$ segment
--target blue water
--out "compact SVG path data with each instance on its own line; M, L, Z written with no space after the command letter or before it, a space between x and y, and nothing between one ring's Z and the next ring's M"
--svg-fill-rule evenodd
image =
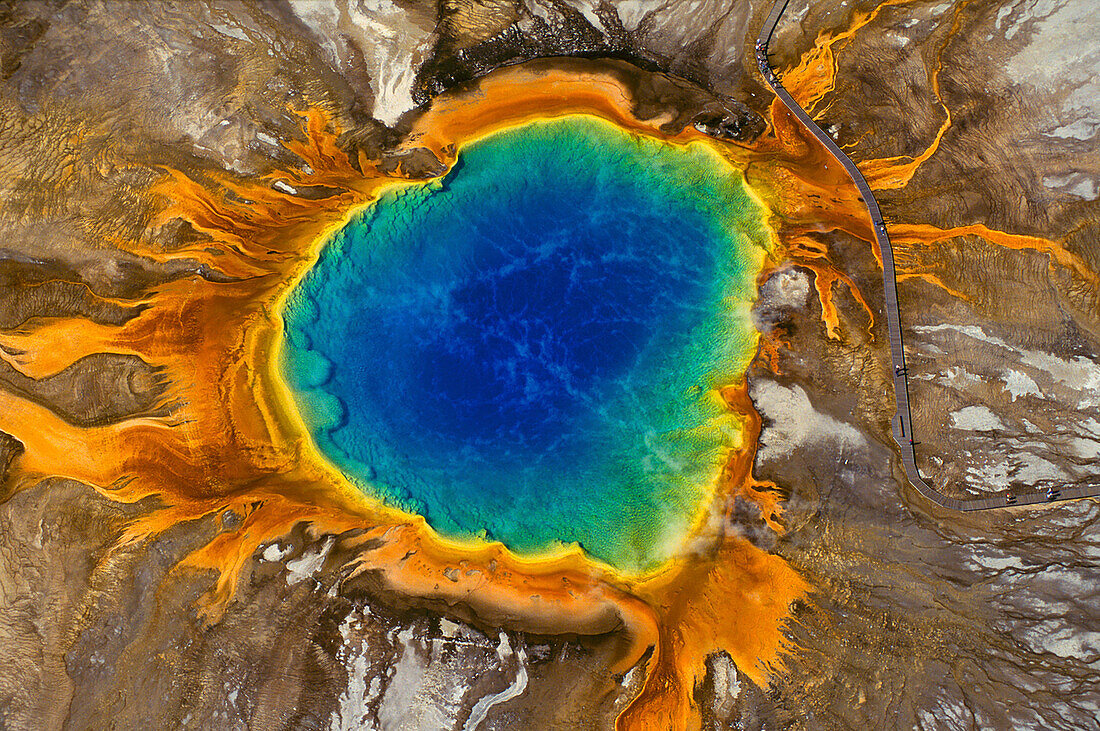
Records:
M665 558L697 514L736 435L713 390L743 373L753 338L744 305L752 294L761 236L758 211L745 194L741 177L706 151L635 138L601 121L578 117L528 125L496 134L463 150L457 164L443 180L387 194L336 234L287 301L284 371L320 451L363 489L421 515L445 535L490 537L520 551L539 551L559 542L578 542L591 554L624 569L642 569Z

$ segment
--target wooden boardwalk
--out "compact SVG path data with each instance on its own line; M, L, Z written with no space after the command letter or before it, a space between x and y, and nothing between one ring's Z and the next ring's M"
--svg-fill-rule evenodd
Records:
M890 239L877 202L866 180L855 164L797 103L784 88L770 67L767 50L779 20L790 0L776 0L761 30L756 46L756 57L761 73L770 87L790 112L795 115L845 169L856 184L868 209L876 239L882 254L884 294L891 354L894 371L894 388L897 412L893 421L893 436L899 446L901 458L907 477L917 491L930 501L947 508L963 511L973 511L1061 501L1100 496L1100 475L1092 483L1070 486L1053 486L1040 490L1001 491L984 498L960 499L949 497L927 484L916 467L904 346L897 297L895 264Z

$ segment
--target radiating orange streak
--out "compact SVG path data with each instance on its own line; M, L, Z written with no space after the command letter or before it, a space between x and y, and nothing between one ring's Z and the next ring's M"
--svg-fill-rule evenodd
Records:
M814 109L821 100L835 89L836 67L836 51L833 46L839 46L838 50L847 44L857 32L874 20L882 10L888 7L908 4L912 0L887 0L869 12L858 12L853 15L846 30L837 33L821 32L816 39L814 47L804 54L797 65L782 75L782 83L791 95L810 116L814 117Z
M952 25L937 51L935 67L930 76L930 82L936 102L943 111L945 118L932 141L921 154L915 157L905 156L867 160L858 165L872 190L897 189L907 185L920 167L938 150L944 136L951 126L952 122L951 111L942 100L940 82L939 78L943 68L943 55L950 41L958 32L961 26L961 12L969 3L964 1L955 8Z
M31 321L15 331L0 332L0 349L19 353L15 357L23 374L36 379L55 374L82 357L98 353L136 354L155 364L161 359L166 359L165 365L178 365L177 355L193 354L193 345L186 338L188 328L197 328L202 317L197 308L208 309L219 301L230 302L226 309L234 307L258 288L254 282L239 284L211 284L195 277L167 283L145 301L150 308L122 325L99 324L80 318L53 318ZM216 329L217 325L209 324L210 330ZM177 337L164 337L173 334Z
M170 435L170 429L154 418L134 419L123 425L83 428L71 425L44 407L0 389L0 430L16 436L24 445L25 451L18 459L17 466L20 473L37 477L62 476L83 482L109 494L114 499L128 502L145 497L147 493L134 496L133 491L119 484L137 464L145 468L145 461L163 457L165 463L151 479L157 479L177 461L172 454L173 446L164 439ZM134 441L146 441L146 453L134 455L129 446ZM169 479L176 478L169 473Z
M792 255L808 258L819 259L825 259L828 255L828 249L826 244L816 238L809 236L809 232L799 233L796 227L792 226L786 240L786 249Z
M97 353L114 353L129 354L135 352L118 345L117 338L119 330L117 326L105 325L82 319L64 319L58 318L26 323L21 329L13 331L0 332L0 348L12 355L4 358L25 375L31 378L38 379L56 374L83 357Z
M2 341L0 341L0 359L24 375L26 375L22 360L21 362L20 357L14 350L10 351L5 349Z
M815 288L818 294L820 304L822 311L822 318L825 324L828 335L831 339L839 339L839 316L832 300L832 293L833 285L838 277L836 272L830 268L815 272Z
M851 278L841 273L840 279L847 285L850 293L853 297L861 306L864 311L868 316L868 323L866 331L873 341L874 335L873 331L875 319L874 313L859 289Z
M360 173L355 170L347 156L338 146L337 137L328 131L329 120L323 110L317 107L311 107L303 112L298 113L307 123L305 143L292 139L284 144L287 149L301 157L312 168L312 172L299 176L294 173L298 182L314 184L342 186L347 184L348 180L360 177Z
M866 330L873 336L874 314L859 289L850 277L831 266L822 266L815 263L807 263L803 265L812 269L815 273L815 286L822 311L822 316L828 335L832 339L840 339L839 314L833 299L834 284L839 281L846 285L853 298L860 304L870 320Z
M866 160L857 164L872 190L883 190L903 188L909 183L920 167L935 154L944 136L951 126L952 120L950 110L944 106L945 118L932 142L921 154L915 157L903 156Z
M972 235L1008 249L1021 250L1029 249L1049 254L1052 262L1072 271L1095 287L1100 286L1100 276L1090 268L1085 261L1068 250L1059 242L1035 236L1009 233L991 229L985 225L978 223L946 229L924 224L896 224L891 226L892 238L905 244L933 243L961 236Z
M897 274L895 279L899 282L911 279L919 279L927 282L945 291L949 294L964 301L970 301L970 297L964 293L951 287L944 283L940 277L930 273L924 272L913 272Z
M202 186L177 171L168 170L168 178L155 185L152 192L170 197L173 201L156 219L155 224L160 224L177 217L186 218L198 232L212 236L214 241L201 241L168 254L152 253L159 260L185 258L193 258L230 277L249 278L269 273L274 262L271 253L277 243L271 239L270 232L286 222L284 217L261 202L246 204L225 200L219 207ZM219 251L218 255L210 253L211 249ZM269 225L263 226L265 219Z

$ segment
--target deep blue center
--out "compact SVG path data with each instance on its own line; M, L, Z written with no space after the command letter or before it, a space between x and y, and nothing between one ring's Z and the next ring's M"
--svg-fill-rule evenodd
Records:
M414 328L408 332L412 370L408 375L410 392L401 396L413 423L444 439L495 449L548 449L605 397L604 390L637 363L656 329L689 328L704 314L689 306L706 286L710 258L705 247L689 245L654 226L639 236L617 220L575 214L586 202L581 196L565 194L548 201L520 200L510 211L513 221L527 231L510 231L503 225L490 236L478 237L468 260L446 289L423 304ZM377 395L379 383L373 379L363 392ZM626 237L635 239L630 251L621 251ZM415 293L405 292L397 299L406 303ZM672 284L680 285L675 298L669 296Z
M737 254L740 239L727 228L749 207L739 180L710 156L634 138L593 120L565 120L501 133L469 148L442 183L389 194L346 226L323 251L288 303L286 371L321 450L366 488L423 514L440 530L460 535L485 531L518 549L536 549L557 541L580 541L589 551L619 565L642 566L653 558L661 535L690 520L716 469L728 438L711 424L717 415L707 390L738 375L744 364L746 329L729 309L751 279Z

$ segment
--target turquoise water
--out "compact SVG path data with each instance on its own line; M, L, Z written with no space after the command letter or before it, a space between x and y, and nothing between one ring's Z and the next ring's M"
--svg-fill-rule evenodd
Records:
M444 535L496 538L518 552L538 552L561 542L578 542L592 555L626 570L646 569L670 555L704 503L736 434L712 390L742 375L754 340L747 312L763 242L758 209L746 195L741 177L703 148L684 148L636 137L595 119L575 117L512 128L469 146L443 180L388 193L337 232L287 301L283 370L319 450L363 490L420 515Z

